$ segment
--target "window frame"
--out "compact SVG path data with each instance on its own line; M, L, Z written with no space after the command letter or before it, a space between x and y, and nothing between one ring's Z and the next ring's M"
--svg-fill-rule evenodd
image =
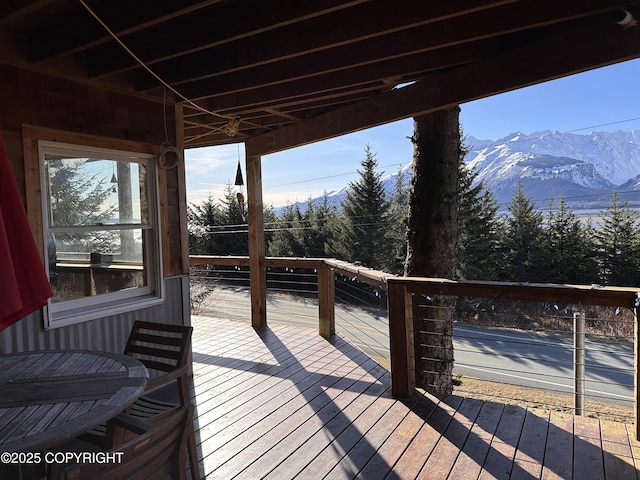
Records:
M159 197L159 179L157 162L153 147L143 144L134 144L124 141L110 140L107 145L102 145L105 141L100 139L88 142L86 136L79 136L77 144L74 138L66 138L64 142L56 138L43 138L30 138L36 151L31 153L37 161L39 202L39 219L43 259L48 259L48 248L47 239L49 233L72 231L142 230L151 233L143 239L143 259L147 282L146 286L127 289L55 302L49 299L44 311L44 329L57 328L157 305L164 302L164 294L160 206ZM146 188L148 211L148 223L134 223L93 226L50 226L47 217L49 211L47 178L45 164L45 155L50 153L74 156L137 163L146 167ZM49 265L45 260L45 268L48 275Z

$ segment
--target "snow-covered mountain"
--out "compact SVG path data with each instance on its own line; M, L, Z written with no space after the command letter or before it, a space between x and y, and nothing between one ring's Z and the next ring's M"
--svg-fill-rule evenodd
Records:
M518 182L522 182L526 195L542 207L548 205L550 201L565 198L569 204L580 207L601 208L607 205L612 191L624 192L640 190L640 139L640 130L633 131L595 132L585 135L544 131L526 135L519 132L492 142L468 137L467 142L470 150L465 161L478 173L478 180L483 182L494 192L500 204L509 204ZM625 194L622 198L630 201L640 198L640 193L633 195Z
M477 179L491 189L500 205L505 208L510 202L519 182L523 185L525 194L541 208L547 208L551 201L557 202L563 197L572 208L602 209L608 205L613 191L618 191L621 199L634 203L640 202L640 130L633 131L593 132L588 134L564 133L548 131L525 134L518 132L497 140L482 140L467 136L466 142L469 152L466 157L466 163L478 173ZM330 202L339 206L345 197L347 187L328 194ZM385 177L384 182L388 192L393 191L395 181L394 174ZM411 159L408 159L404 169L410 176Z

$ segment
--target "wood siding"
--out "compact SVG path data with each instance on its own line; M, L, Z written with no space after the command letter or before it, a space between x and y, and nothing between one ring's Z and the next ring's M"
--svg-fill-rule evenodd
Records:
M23 200L27 205L28 175L38 175L32 171L25 173L22 131L25 125L73 134L83 134L100 137L113 142L115 149L119 141L139 142L158 147L165 142L176 145L175 107L139 98L92 87L65 79L40 74L0 64L0 132L3 136ZM165 275L184 274L183 265L188 264L182 242L186 206L183 182L184 169L181 164L180 168L160 169L160 202L166 213L163 217L163 258ZM165 125L169 138L165 138ZM32 225L37 219L30 218ZM36 238L38 244L42 243L41 239Z
M181 120L181 109L109 90L93 87L66 79L37 73L5 65L0 65L0 128L37 244L42 247L42 221L40 211L38 165L32 161L38 154L33 151L38 135L47 134L49 139L73 143L87 142L104 148L135 149L142 145L151 152L158 152L164 142L183 149L183 135L180 128L176 129L176 111ZM166 290L165 303L159 306L52 330L44 331L41 311L33 314L0 333L0 353L33 350L76 348L92 348L120 352L135 318L185 324L189 323L188 267L188 250L186 228L186 192L184 180L184 163L176 168L159 169L159 185L158 199L164 213L161 217L162 257Z
M178 324L190 324L189 301L189 276L177 276L165 279L165 302L161 305L134 311L126 314L114 315L65 327L43 330L43 320L41 310L31 315L0 332L0 354L61 349L83 349L109 351L118 353L122 352L134 321L139 320ZM183 306L183 299L186 299L186 306Z

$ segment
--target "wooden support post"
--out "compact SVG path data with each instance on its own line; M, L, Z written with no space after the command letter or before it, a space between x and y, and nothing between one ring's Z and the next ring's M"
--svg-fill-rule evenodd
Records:
M267 326L266 309L266 268L264 264L265 254L264 222L263 209L261 171L261 157L257 155L251 155L247 152L246 159L248 218L249 265L250 271L251 317L253 327L258 328Z
M325 338L329 338L335 334L335 273L333 268L329 265L323 262L318 269L318 292L319 314L319 334Z
M186 168L184 150L184 107L182 103L176 103L175 107L176 137L176 148L181 152L182 160L178 162L177 166L178 170L178 202L180 219L181 252L182 258L181 267L181 273L188 274L190 269L189 248L188 216L186 178Z
M392 396L399 398L410 398L415 388L415 366L412 297L403 283L396 283L389 279L388 286L388 302L389 324L391 365Z
M574 312L574 401L574 411L575 415L584 416L585 384L585 315L583 312Z
M635 437L637 441L640 441L640 407L639 403L640 373L640 329L638 325L638 315L640 307L638 305L638 301L636 298L636 304L633 308L634 324L634 399L635 433Z

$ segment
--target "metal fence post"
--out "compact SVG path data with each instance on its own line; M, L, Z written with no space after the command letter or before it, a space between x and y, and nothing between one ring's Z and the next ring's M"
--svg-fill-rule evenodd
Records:
M585 313L574 312L574 403L575 415L584 415L584 393L585 387L584 383L585 369Z

